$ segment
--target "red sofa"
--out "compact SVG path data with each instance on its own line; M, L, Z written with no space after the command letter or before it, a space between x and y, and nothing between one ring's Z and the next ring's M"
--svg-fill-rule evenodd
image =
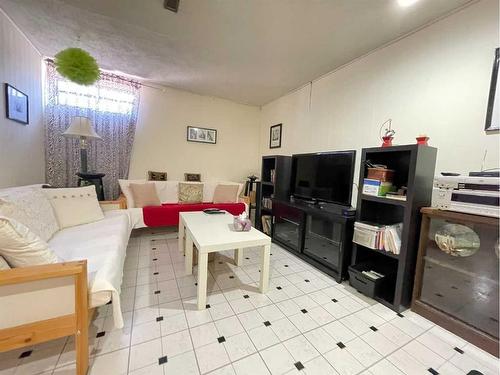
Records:
M197 211L201 211L208 208L216 208L225 210L234 215L238 215L245 211L245 203L208 203L186 204L181 204L175 203L173 204L163 204L160 206L151 206L143 207L143 215L144 223L149 227L177 226L179 222L179 212Z

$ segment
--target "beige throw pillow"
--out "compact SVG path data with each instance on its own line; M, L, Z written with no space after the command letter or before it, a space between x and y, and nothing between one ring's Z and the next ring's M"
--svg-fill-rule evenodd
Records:
M214 193L213 199L213 203L236 203L236 198L239 187L238 185L226 185L220 184L216 186Z
M25 226L15 220L4 217L0 217L0 254L8 263L11 267L22 267L46 264L54 263L58 262L57 256L49 249L48 244L32 232Z
M54 210L60 228L65 228L102 220L104 215L97 199L95 185L85 187L71 188L44 189L44 192L48 198Z
M128 186L132 194L134 202L136 208L141 208L147 206L157 206L162 205L158 197L155 185L155 183L148 183L138 184L132 183Z
M0 271L4 270L8 270L11 269L11 268L4 258L1 255L0 257Z
M203 199L203 184L183 183L179 183L179 203L201 203Z

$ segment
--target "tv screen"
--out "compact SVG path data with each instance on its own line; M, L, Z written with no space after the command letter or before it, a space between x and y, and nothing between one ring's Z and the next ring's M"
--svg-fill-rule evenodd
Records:
M355 156L355 151L346 151L322 153L292 155L292 194L296 197L308 199L312 199L345 205L350 205L353 179Z

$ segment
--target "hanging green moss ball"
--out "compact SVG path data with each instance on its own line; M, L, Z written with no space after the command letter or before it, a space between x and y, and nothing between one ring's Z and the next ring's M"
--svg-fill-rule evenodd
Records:
M64 77L78 84L85 85L91 85L99 79L99 68L95 59L87 52L79 48L68 48L61 51L55 55L55 59L56 71Z

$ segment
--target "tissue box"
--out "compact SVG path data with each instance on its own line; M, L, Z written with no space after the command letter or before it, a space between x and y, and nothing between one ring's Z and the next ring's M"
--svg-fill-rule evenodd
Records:
M246 218L244 219L238 218L240 217L235 217L234 220L234 227L236 231L250 231L250 230L252 226L250 219Z

